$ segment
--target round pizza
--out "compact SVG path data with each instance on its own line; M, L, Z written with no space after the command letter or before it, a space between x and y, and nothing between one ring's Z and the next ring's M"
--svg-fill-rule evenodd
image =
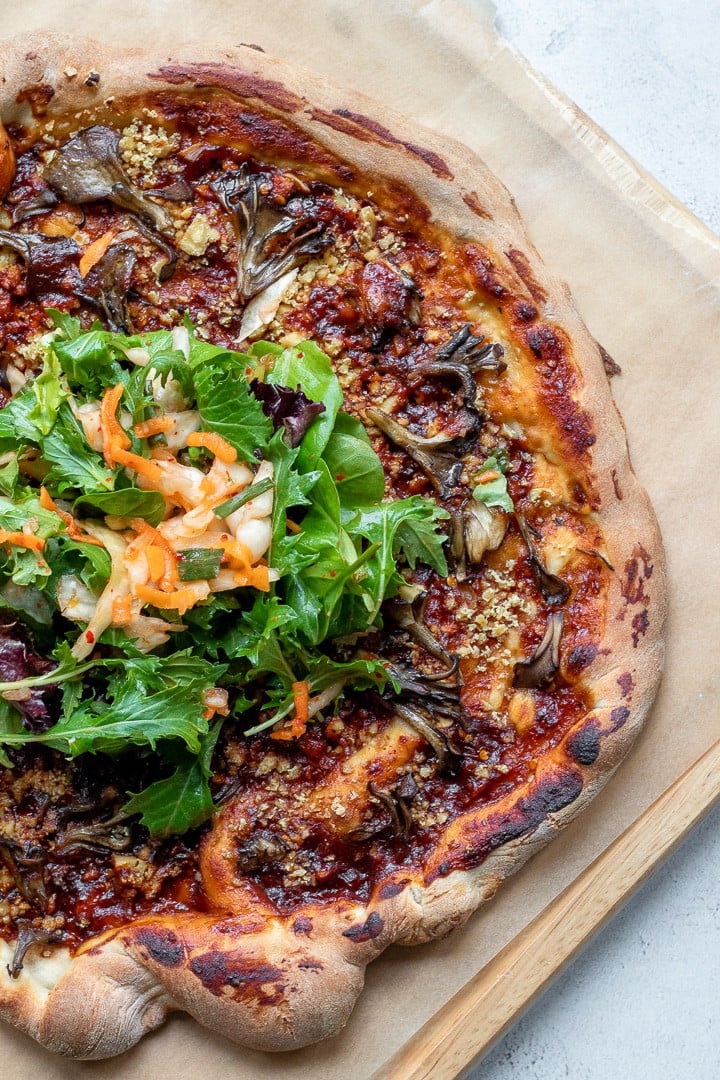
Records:
M0 184L0 1014L58 1053L93 1059L121 1053L176 1009L247 1047L285 1050L331 1035L344 1024L362 987L364 969L387 945L425 942L461 924L512 872L584 807L623 757L646 716L662 669L663 553L652 511L633 474L607 379L611 365L533 249L506 190L471 152L374 104L244 47L153 55L52 38L15 41L2 57Z

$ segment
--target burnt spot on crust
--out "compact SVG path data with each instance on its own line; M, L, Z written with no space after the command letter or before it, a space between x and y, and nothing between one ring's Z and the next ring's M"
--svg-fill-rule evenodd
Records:
M622 501L623 495L622 490L617 476L617 472L614 468L611 473L612 481L614 490L618 501Z
M571 735L566 744L567 753L580 765L587 766L593 765L599 756L601 732L594 721L590 720L579 730Z
M497 299L503 299L509 294L506 286L500 279L497 267L489 256L478 245L472 244L467 246L465 252L470 270L478 287L482 288L485 292Z
M298 915L294 920L292 924L292 929L295 934L302 935L308 935L312 932L313 924L312 919L304 915Z
M283 1001L285 985L283 972L273 965L248 962L242 955L217 951L211 951L192 958L189 964L190 969L193 973L212 994L219 996L231 992L230 996L251 998L264 1005L277 1005Z
M529 323L534 321L538 316L538 310L534 305L524 300L519 300L514 302L512 309L516 319L523 323Z
M485 219L489 219L491 215L482 205L477 194L471 191L472 192L464 192L462 195L463 200L470 210L478 216Z
M469 820L460 836L454 841L450 855L425 877L426 885L454 870L471 868L480 864L494 850L535 830L552 814L560 811L577 799L583 788L582 775L573 768L557 768L541 778L508 810L492 814L480 820Z
M564 335L547 324L539 324L517 329L519 336L525 343L538 364L537 370L541 380L540 395L560 426L571 448L578 454L585 454L596 441L590 416L574 399L573 391L577 378L572 364L568 362Z
M361 114L343 108L334 110L332 115L348 121L353 125L352 133L358 138L358 128L367 132L374 141L391 145L398 145L404 147L408 152L417 157L430 167L436 176L444 179L453 180L453 175L446 163L439 155L418 145L401 140L388 129L376 121Z
M330 112L320 109L313 109L310 114L314 120L343 133L366 142L375 142L381 145L392 146L400 146L429 166L435 175L442 179L453 180L453 175L446 163L438 154L414 143L404 141L395 136L391 131L375 120L345 108L340 108Z
M184 956L184 948L176 933L172 930L152 927L143 927L135 935L135 942L144 948L152 960L166 967L176 967L180 965Z
M228 91L242 98L260 100L274 108L286 112L298 112L306 106L305 100L279 82L241 71L229 64L217 63L205 63L201 64L171 64L163 66L156 72L149 73L150 78L161 79L174 85L190 82L197 88L206 88L217 87Z
M569 653L566 660L566 666L569 672L574 674L578 674L590 665L594 660L598 653L597 646L593 643L582 643L573 647Z
M647 609L643 609L634 615L632 622L632 635L633 647L637 649L641 637L645 635L649 627L649 619Z
M514 268L519 277L526 287L532 298L537 303L542 303L546 301L547 297L547 293L536 280L532 272L528 259L522 251L512 248L504 253Z
M384 922L381 916L376 912L372 912L364 923L354 926L343 932L343 936L349 939L356 944L363 943L375 939L382 931L384 927Z
M640 544L636 544L630 558L626 561L621 582L621 589L626 607L633 605L648 604L650 599L645 588L646 582L651 578L654 566L646 549ZM638 627L638 633L644 633L647 628L647 612L644 612L645 624L643 628ZM618 619L623 620L626 612L624 608L618 612ZM635 628L635 618L632 624Z
M610 718L612 727L610 732L614 732L620 729L626 722L630 715L630 710L624 706L617 706L612 712Z
M319 961L310 959L308 958L298 963L298 968L303 970L318 971L324 970L323 966Z
M627 698L631 693L634 685L631 673L627 672L621 675L617 680L618 685L620 686L623 698Z
M622 369L604 348L598 342L598 347L603 363L607 377L610 378L622 374Z
M38 83L26 87L18 93L16 100L17 104L28 103L34 118L40 118L46 115L48 106L55 94L55 90L50 84L44 83Z
M400 894L403 890L407 882L389 881L382 885L378 894L380 899L390 899Z

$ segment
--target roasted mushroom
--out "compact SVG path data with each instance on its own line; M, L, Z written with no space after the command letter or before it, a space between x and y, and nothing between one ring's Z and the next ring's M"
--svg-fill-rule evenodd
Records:
M225 171L211 186L225 208L236 216L239 228L238 272L237 285L239 296L246 302L275 282L284 274L300 266L304 261L318 254L332 241L325 233L323 225L312 218L309 212L303 212L297 216L282 212L269 205L262 195L263 176L248 173L245 164L236 171Z
M560 642L564 623L564 613L560 611L550 612L542 640L531 657L527 660L516 663L514 669L513 685L517 688L530 689L544 689L552 683L558 670Z
M552 574L546 569L537 552L533 538L540 539L540 533L520 514L516 512L515 516L522 536L528 549L529 559L537 587L546 601L553 606L559 606L565 604L569 597L571 592L570 586L558 576Z
M35 945L58 944L63 940L64 936L61 931L51 931L40 927L36 927L24 920L17 920L18 935L12 960L10 964L5 966L11 979L18 977L24 966L24 959L29 949Z
M135 215L158 232L171 234L173 221L166 211L137 188L126 174L119 156L119 134L104 125L95 125L81 131L60 147L44 171L45 181L67 202L78 205L106 199Z
M174 271L176 256L174 249L160 234L173 235L173 221L165 209L136 187L124 171L119 154L119 135L104 125L95 125L81 131L57 150L53 159L45 168L44 175L47 182L62 199L74 205L81 205L106 198L134 216L140 229L148 239L162 250L168 259L159 276L161 280L166 280ZM176 185L170 185L171 197L177 197L179 190ZM155 189L155 194L165 194L168 189Z
M467 561L479 565L487 551L495 551L503 541L507 528L507 515L501 509L491 508L470 498L464 505L461 511L452 512L451 553L455 561L455 573L458 580L465 580L467 573Z
M368 783L368 790L372 798L383 805L389 814L389 824L396 835L407 837L412 829L413 820L409 804L419 793L419 788L412 774L408 773L404 775L398 783L386 791L377 787L372 781ZM363 830L366 837L382 831L385 826L373 827L371 832ZM355 838L360 839L356 831Z
M127 304L127 298L132 274L136 261L136 254L130 246L122 244L112 244L96 267L99 279L98 302L110 330L116 333L130 334L132 330Z
M429 438L416 435L400 424L384 411L369 407L366 411L366 417L382 431L391 442L403 449L422 469L431 481L442 498L447 498L452 490L459 482L463 466L462 460L457 456L455 439L442 434Z
M392 704L396 715L423 737L433 749L438 757L439 766L442 770L446 764L450 748L445 737L430 721L429 717L423 712L406 704L398 702Z
M439 642L423 622L423 607L426 594L422 589L414 596L406 595L411 591L411 587L402 587L397 598L386 603L383 607L383 614L399 628L405 631L412 640L436 658L443 661L447 666L443 674L447 678L455 674L458 667L458 658L450 654Z
M502 372L506 366L502 359L503 347L496 343L483 344L484 338L472 335L468 323L447 344L437 351L434 359L420 363L408 374L412 384L424 378L437 377L445 381L449 378L459 382L462 396L462 408L465 419L463 430L454 436L441 433L431 437L416 435L382 410L372 408L366 409L366 415L393 443L406 451L424 471L442 498L448 498L452 489L458 485L462 471L462 457L477 436L481 426L481 417L474 405L477 388L473 374L482 369Z
M449 671L436 674L424 673L408 664L391 663L385 668L393 683L400 687L399 695L402 700L418 703L432 712L455 719L462 719L463 712L460 700L460 691L462 684L459 674L459 664Z

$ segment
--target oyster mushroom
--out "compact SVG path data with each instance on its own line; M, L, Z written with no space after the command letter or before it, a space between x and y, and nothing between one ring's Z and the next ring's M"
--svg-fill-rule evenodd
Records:
M392 705L396 715L417 732L433 748L438 759L440 770L446 765L450 749L446 738L438 729L434 727L427 716L411 706L397 702Z
M74 205L79 205L105 199L134 214L159 232L170 233L172 229L172 220L164 208L146 197L133 183L124 171L119 154L119 134L104 125L95 125L81 131L61 146L44 171L45 180L62 199Z
M8 974L13 980L18 977L24 966L24 959L29 949L35 945L58 944L65 938L61 931L50 931L40 927L36 927L25 921L18 920L18 935L12 960L7 967Z
M296 216L279 211L268 204L262 197L263 176L248 173L245 164L236 171L226 171L210 185L223 206L237 218L239 229L238 269L237 286L240 297L245 301L250 300L288 272L298 267L306 260L320 253L332 240L324 231L324 226L306 213Z
M503 349L498 343L483 343L484 338L473 336L468 323L444 346L437 351L433 359L419 363L409 374L411 384L424 378L437 377L445 382L449 378L459 383L465 421L463 431L457 435L438 434L431 437L417 435L406 428L382 410L372 408L366 409L366 416L396 445L403 449L421 467L433 484L441 498L449 497L451 490L459 484L462 468L462 456L479 433L482 419L474 404L477 388L473 374L481 370L492 370L500 374L507 365L501 360Z
M431 481L442 498L447 498L452 490L459 482L463 464L455 449L456 438L441 434L429 438L416 435L400 424L384 411L369 407L366 411L366 417L381 430L391 442L403 449L423 470Z
M411 587L403 586L397 598L387 602L383 607L383 614L400 629L404 630L413 641L437 659L442 660L446 665L444 675L447 679L457 671L459 664L457 656L451 655L439 642L423 622L422 609L426 594L422 589L414 596L403 596L403 590L410 593Z
M461 510L451 510L451 527L450 552L455 562L455 576L462 582L467 579L467 562L479 564L487 551L496 550L503 541L507 528L507 515L502 511L471 499L464 504Z
M165 281L174 271L176 256L174 249L160 234L173 235L173 221L165 209L136 187L126 174L120 159L118 133L103 125L95 125L81 131L59 148L44 171L45 180L63 200L75 206L106 199L133 215L144 235L164 252L169 261L158 277ZM155 189L155 194L164 194L167 189Z
M514 668L513 687L525 689L544 689L551 684L558 670L560 641L564 623L564 611L550 612L542 640L531 657L527 660L516 663Z
M527 522L523 515L516 513L515 516L522 536L528 549L529 559L537 587L546 601L553 606L557 606L565 604L569 597L571 592L570 586L559 577L550 573L545 567L537 552L534 539L540 539L540 535L536 529Z
M116 333L130 334L132 330L127 304L127 298L132 274L137 258L135 252L129 245L112 244L98 264L99 281L98 302L110 330Z

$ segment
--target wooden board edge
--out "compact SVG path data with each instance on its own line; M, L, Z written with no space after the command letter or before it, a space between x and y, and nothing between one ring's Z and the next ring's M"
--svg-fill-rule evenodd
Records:
M373 1080L453 1080L483 1055L563 969L577 955L630 896L665 859L720 798L720 744L719 740L656 800L635 822L493 959L395 1053L375 1075Z

